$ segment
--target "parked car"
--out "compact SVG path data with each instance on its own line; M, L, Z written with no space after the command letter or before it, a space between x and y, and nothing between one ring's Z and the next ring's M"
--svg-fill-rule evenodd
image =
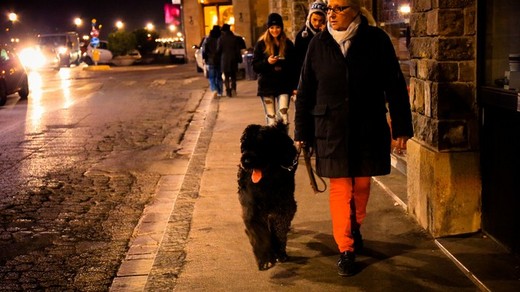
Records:
M169 45L169 52L170 60L174 63L186 63L187 59L186 50L185 46L184 41L175 41L170 44Z
M199 45L193 45L192 48L195 49L194 55L196 63L196 69L198 73L203 72L205 77L207 77L207 71L204 60L202 56L202 45L206 37L203 37ZM237 79L241 79L245 78L246 66L246 53L247 55L246 49L242 50L242 63L239 63L238 68Z
M107 64L112 62L113 56L112 52L108 49L108 42L106 41L100 41L99 44L96 49L97 49L100 54L99 57L98 64ZM87 47L86 51L83 56L83 62L84 62L88 65L93 65L94 63L93 52L94 49L90 43Z
M206 37L203 37L198 45L193 45L192 48L195 49L194 55L196 63L196 71L200 73L203 72L205 77L207 77L207 73L205 68L205 64L202 55L202 45Z
M0 106L5 105L8 96L17 92L21 99L27 99L29 92L28 77L25 68L18 57L9 47L0 44Z

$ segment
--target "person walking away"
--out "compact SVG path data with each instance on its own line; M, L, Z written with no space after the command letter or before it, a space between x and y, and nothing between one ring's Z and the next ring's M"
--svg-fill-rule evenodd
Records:
M288 114L290 101L289 97L297 87L298 79L299 75L295 68L296 57L294 45L287 37L283 29L283 21L281 15L274 13L268 15L267 24L267 29L255 45L253 56L253 69L258 75L258 86L257 95L260 96L264 109L267 124L271 125L275 123L277 119L282 119L285 124L288 124L289 119Z
M326 5L323 1L319 0L312 3L309 9L309 12L305 23L296 35L295 41L295 45L297 56L297 71L300 72L302 67L310 40L319 32L326 28Z
M295 140L297 145L314 148L316 156L316 170L318 175L330 178L329 201L334 239L341 254L337 263L338 274L342 276L353 276L357 271L354 254L361 252L363 245L360 229L366 214L366 209L369 197L371 176L385 175L390 173L390 162L391 134L397 141L398 147L404 149L408 138L413 136L413 130L410 106L406 83L400 68L396 54L389 36L382 30L374 26L375 21L368 11L361 6L361 0L329 0L327 8L327 29L317 35L311 40L302 70L295 107ZM386 119L387 104L390 112L392 133Z
M217 52L220 56L221 64L221 69L224 74L224 82L226 90L226 93L228 97L236 96L236 82L237 78L238 64L242 62L242 58L239 43L236 36L234 34L230 29L230 24L224 24L221 31L222 33L218 40L217 47Z
M220 57L217 53L217 43L219 38L221 34L220 26L214 25L208 36L205 39L202 46L202 55L204 60L207 67L207 72L211 91L214 92L214 96L222 96L223 90L223 86L221 66Z

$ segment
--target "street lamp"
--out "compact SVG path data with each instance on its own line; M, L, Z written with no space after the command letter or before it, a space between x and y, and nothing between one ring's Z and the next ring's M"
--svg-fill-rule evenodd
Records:
M18 17L16 13L10 12L8 15L8 19L9 21L7 27L5 28L5 32L8 33L12 33L11 31L14 27L14 21L15 23L18 19Z
M18 17L16 13L11 12L11 13L8 14L8 18L10 22L11 21L13 23L18 20Z
M81 18L77 17L74 19L74 23L76 27L78 27L82 26L82 22L83 23Z
M116 28L119 30L123 28L124 27L124 23L122 21L118 20L116 23Z
M151 23L147 23L146 28L149 32L150 31L154 30L154 25Z

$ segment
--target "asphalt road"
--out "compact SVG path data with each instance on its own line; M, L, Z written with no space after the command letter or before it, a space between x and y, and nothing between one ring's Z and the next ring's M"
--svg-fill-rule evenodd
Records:
M161 164L180 158L178 152L184 133L208 86L207 81L200 73L196 73L193 64L169 66L134 66L126 68L114 68L108 71L90 72L75 68L30 75L31 93L27 101L18 100L16 95L10 97L6 105L0 109L0 290L5 291L104 291L108 290L127 251L129 241L146 204L150 202L162 170Z

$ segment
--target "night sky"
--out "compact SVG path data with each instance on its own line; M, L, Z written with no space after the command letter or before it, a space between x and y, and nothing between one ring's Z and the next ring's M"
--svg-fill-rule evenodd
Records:
M77 0L0 0L0 10L3 18L1 23L4 25L7 20L7 16L9 12L14 12L18 14L19 20L15 25L13 32L35 34L39 33L60 32L74 30L75 26L72 21L76 17L82 18L84 22L82 27L77 31L83 34L90 31L92 18L96 18L98 24L102 24L103 26L101 33L106 35L114 29L116 20L122 20L125 24L126 30L131 30L144 27L146 23L151 22L158 28L164 28L164 12L163 7L165 3L171 3L171 0L142 0L138 1L134 0L85 0L81 1Z

